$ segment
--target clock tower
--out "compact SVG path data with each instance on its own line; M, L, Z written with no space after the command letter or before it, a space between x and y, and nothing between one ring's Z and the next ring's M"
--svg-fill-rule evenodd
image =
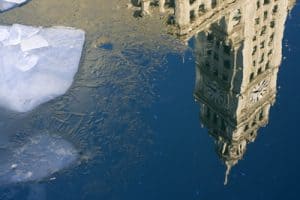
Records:
M282 42L284 31L284 25L289 12L295 4L296 0L168 0L159 0L159 9L161 13L165 12L171 20L169 26L169 32L178 36L182 41L186 42L193 38L195 43L196 69L196 83L194 95L201 107L200 117L202 125L208 129L209 133L214 139L218 155L224 162L227 168L225 179L226 184L230 169L242 159L245 153L247 145L255 140L258 130L268 123L270 108L274 104L276 96L276 90L277 76L282 57Z
M209 134L214 138L217 152L219 156L224 162L227 168L226 172L225 185L227 182L227 177L231 168L241 160L246 150L247 144L255 140L258 130L268 123L270 107L274 104L276 96L276 88L278 69L281 63L282 40L283 36L285 20L289 11L292 7L291 2L284 0L258 0L254 2L252 1L237 1L231 8L207 22L206 26L200 27L195 36L196 70L196 84L194 96L196 100L200 103L201 109L200 118L203 125L209 130Z

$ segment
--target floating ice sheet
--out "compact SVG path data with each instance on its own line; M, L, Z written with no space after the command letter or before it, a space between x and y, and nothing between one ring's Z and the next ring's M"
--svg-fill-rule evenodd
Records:
M26 112L31 110L39 105L65 93L69 88L78 69L85 37L84 31L76 29L64 27L55 27L49 28L33 27L16 24L11 26L0 26L0 106L18 112Z
M30 0L0 0L0 12L2 12L13 8L21 5L29 1Z
M50 176L54 173L59 171L69 166L77 160L78 156L78 152L71 143L62 138L58 136L54 136L47 133L41 133L30 138L26 143L22 145L17 148L13 148L4 150L0 150L1 163L0 164L0 185L4 185L22 182L34 181L38 181Z

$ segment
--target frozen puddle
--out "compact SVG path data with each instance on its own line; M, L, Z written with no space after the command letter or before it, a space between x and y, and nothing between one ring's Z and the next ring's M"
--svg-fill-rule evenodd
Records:
M18 112L26 112L31 110L39 105L59 96L65 93L69 88L78 69L84 43L85 35L84 31L76 29L64 27L55 27L49 28L33 27L16 24L12 26L0 26L0 106Z
M0 185L4 185L22 182L33 181L38 181L50 176L54 173L59 171L69 166L76 161L78 157L78 153L74 146L70 143L64 139L58 136L53 136L46 133L41 134L33 136L29 141L22 146L15 148L11 147L11 149L5 150L0 150L1 161L0 166Z
M0 0L0 12L2 12L13 8L21 5L29 1L30 0Z

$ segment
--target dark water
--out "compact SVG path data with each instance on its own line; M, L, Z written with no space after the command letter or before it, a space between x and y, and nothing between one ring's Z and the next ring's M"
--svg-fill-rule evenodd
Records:
M81 150L84 156L81 163L36 182L30 182L0 187L0 199L129 199L141 199L145 200L162 199L230 199L234 200L245 199L299 199L300 184L298 147L300 143L298 127L300 110L299 106L300 98L298 81L300 72L298 57L300 53L300 6L296 4L286 23L283 45L283 61L279 71L277 87L278 91L275 105L271 108L268 126L259 129L255 142L249 144L244 157L231 171L228 185L223 186L225 167L216 154L213 137L209 136L207 128L202 128L199 116L200 108L193 96L195 88L195 57L193 53L194 42L192 41L184 54L164 51L165 55L157 55L153 49L146 49L142 46L131 46L116 54L110 55L115 46L109 43L100 47L102 59L106 56L109 64L117 67L113 70L101 71L103 79L93 82L92 76L98 77L98 72L88 76L83 72L79 73L74 87L68 95L48 104L37 112L22 116L14 116L11 124L19 123L21 128L7 128L15 133L26 132L28 137L42 130L61 133ZM67 120L68 124L61 127L53 120L53 116ZM77 127L82 127L73 134L72 130ZM93 55L87 55L85 59L93 59ZM76 102L77 98L80 103L65 104L67 102ZM160 62L154 62L152 58L157 58Z

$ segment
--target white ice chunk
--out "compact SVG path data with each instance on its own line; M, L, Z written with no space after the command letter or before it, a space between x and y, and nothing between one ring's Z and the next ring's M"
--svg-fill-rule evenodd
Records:
M76 29L65 27L39 28L21 25L14 25L12 26L0 26L0 30L5 30L10 34L6 39L0 40L0 106L13 111L22 112L30 111L39 105L64 94L69 88L78 69L85 37L84 31Z
M30 0L0 0L0 12L6 11L13 8L21 5L29 1Z
M31 37L36 36L36 34L42 29L39 27L34 27L26 26L18 24L15 24L10 28L9 33L9 39L8 39L5 41L3 41L4 46L5 45L16 45L20 44L22 40L25 40L30 38Z
M45 47L49 46L48 42L42 37L40 35L36 35L34 36L29 38L22 41L21 42L21 47L22 51L27 51L31 50Z
M38 56L34 55L24 55L24 57L22 59L18 60L18 64L16 65L17 69L18 69L24 72L29 70L36 66L38 62L39 58Z
M9 37L9 33L7 29L5 28L0 27L0 42L7 39Z
M4 0L4 1L13 3L20 4L26 2L26 0Z
M42 133L40 134L31 136L31 137L25 144L16 146L12 144L6 151L2 151L1 157L0 168L0 185L7 185L21 182L34 181L39 181L50 176L55 173L70 166L70 165L75 164L75 162L78 158L78 152L74 146L69 142L63 138L57 135L51 135L47 133Z

